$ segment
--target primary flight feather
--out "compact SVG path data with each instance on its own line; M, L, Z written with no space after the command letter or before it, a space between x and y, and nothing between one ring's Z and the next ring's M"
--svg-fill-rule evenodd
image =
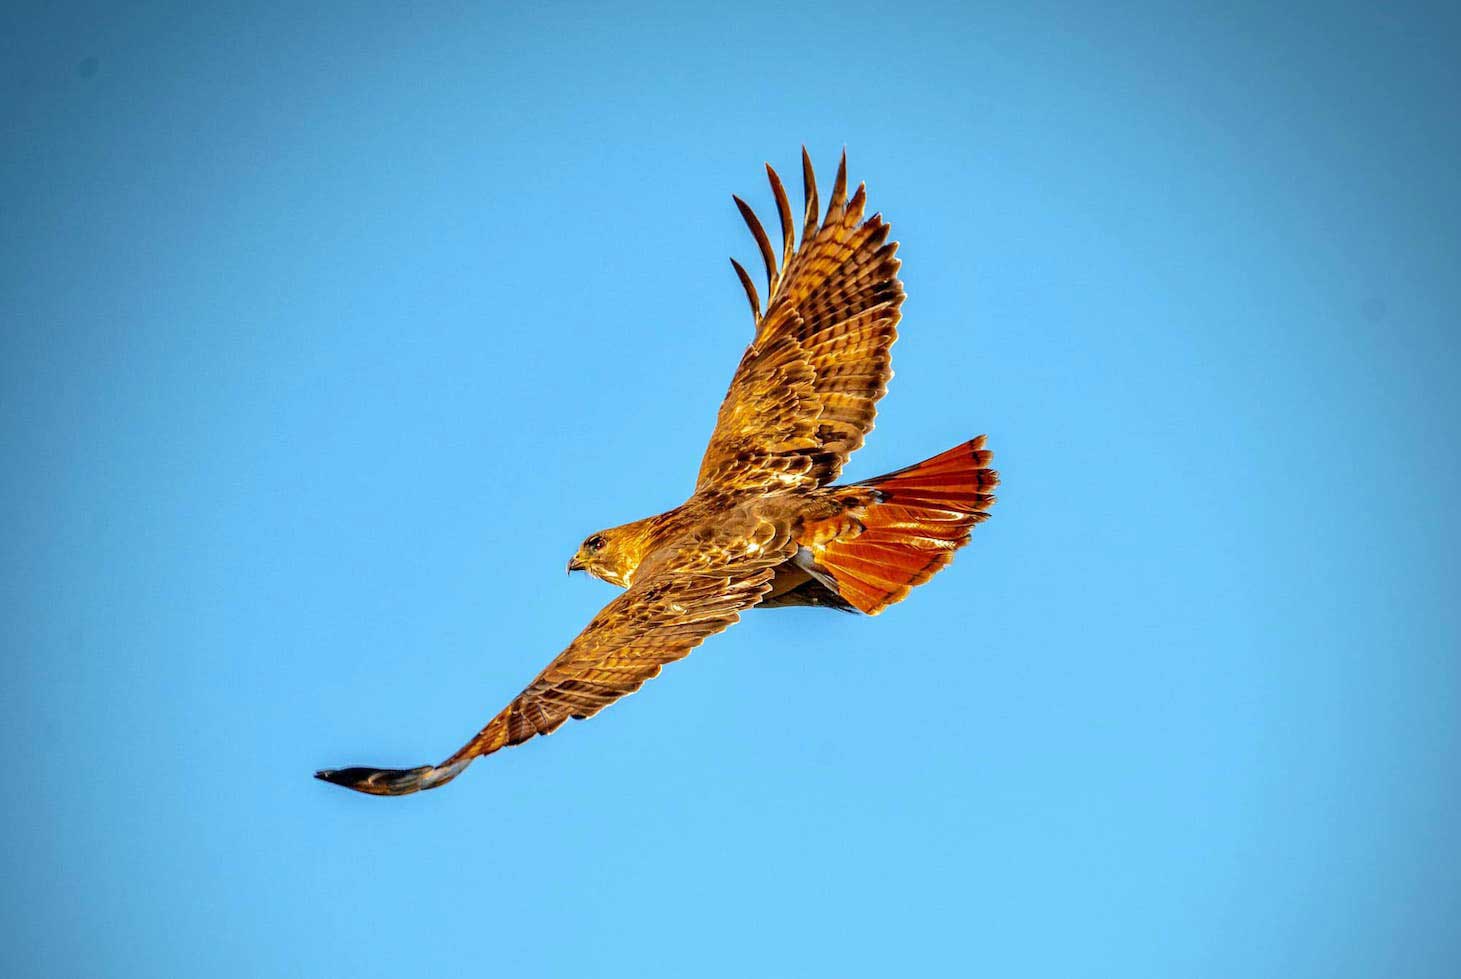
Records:
M811 161L803 149L804 213L798 247L790 203L776 170L766 165L781 230L780 253L748 204L733 198L758 245L767 278L765 307L750 273L732 258L757 326L721 406L692 497L673 510L591 535L568 564L627 590L597 614L579 636L469 742L439 765L396 770L357 767L319 771L317 778L373 795L401 795L439 786L453 779L475 758L553 731L567 720L587 718L640 686L754 606L819 606L875 615L946 566L988 511L998 479L983 435L895 473L848 485L829 486L870 430L890 373L890 355L904 295L888 226L877 213L864 220L865 186L847 196L845 152L822 216Z

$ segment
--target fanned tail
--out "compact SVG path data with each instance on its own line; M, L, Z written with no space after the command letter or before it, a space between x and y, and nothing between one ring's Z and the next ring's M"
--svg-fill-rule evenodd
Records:
M830 541L815 550L816 564L835 579L840 596L866 614L875 614L906 597L912 588L926 581L951 562L954 552L968 542L974 525L986 519L995 500L992 491L999 481L998 473L988 466L993 454L984 448L986 437L982 435L920 463L858 484L852 488L872 490L877 501L867 505L863 531L855 537Z

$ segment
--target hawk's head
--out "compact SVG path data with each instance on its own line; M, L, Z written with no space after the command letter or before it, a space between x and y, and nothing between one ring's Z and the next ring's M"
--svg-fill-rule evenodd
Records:
M640 526L645 520L598 532L585 539L567 566L569 572L581 570L619 587L628 587L643 556L645 539Z

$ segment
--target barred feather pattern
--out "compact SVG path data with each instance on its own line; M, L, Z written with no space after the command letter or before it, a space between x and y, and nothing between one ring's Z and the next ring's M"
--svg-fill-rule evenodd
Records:
M753 280L742 265L732 260L751 307L757 330L731 382L699 472L697 493L736 494L821 486L832 481L875 424L876 405L891 378L890 355L905 293L898 277L897 243L888 241L889 227L877 213L864 221L865 185L847 197L846 157L843 153L825 215L818 221L818 192L809 156L803 148L804 214L801 245L795 249L791 207L778 174L768 163L767 170L781 229L780 256L754 211L738 197L734 199L753 236L765 267L768 296L764 312Z

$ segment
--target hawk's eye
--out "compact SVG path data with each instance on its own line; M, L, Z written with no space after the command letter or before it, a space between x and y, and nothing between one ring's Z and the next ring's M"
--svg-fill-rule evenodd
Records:
M602 550L606 543L605 538L599 535L595 535L587 540L584 545L587 550L591 552L598 552Z

